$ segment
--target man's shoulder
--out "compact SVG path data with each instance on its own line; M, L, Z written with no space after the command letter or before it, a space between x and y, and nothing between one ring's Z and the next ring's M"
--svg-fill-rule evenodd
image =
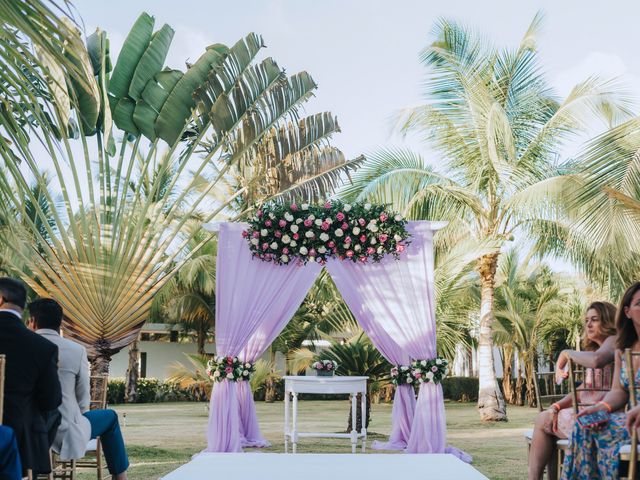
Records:
M56 344L45 338L26 328L16 331L16 341L20 342L21 341L33 346L39 350L36 351L46 352L50 353L59 349Z

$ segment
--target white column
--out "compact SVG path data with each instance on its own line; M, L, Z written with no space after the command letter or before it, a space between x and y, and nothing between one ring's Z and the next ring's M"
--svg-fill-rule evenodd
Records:
M285 387L284 404L284 445L285 453L288 453L288 440L290 432L289 417L289 406L290 393Z
M362 438L362 452L364 453L366 449L366 420L367 416L366 401L367 396L366 387L366 380L365 383L365 387L362 393L361 400L362 422L362 428L361 432Z
M291 436L292 438L292 452L295 454L297 451L297 424L298 402L298 393L294 391L293 393L292 391L293 399L292 426Z
M355 392L351 394L352 423L351 439L352 449L352 453L356 454L357 442L357 437L358 439L356 427L357 415L356 408L357 410L357 395Z

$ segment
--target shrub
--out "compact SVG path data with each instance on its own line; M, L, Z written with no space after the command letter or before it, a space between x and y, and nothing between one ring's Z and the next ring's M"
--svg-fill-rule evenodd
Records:
M478 377L446 377L442 383L444 399L445 398L455 401L477 401L478 397L479 381Z
M125 382L123 378L112 378L108 380L107 401L108 404L117 404L124 403L125 386Z

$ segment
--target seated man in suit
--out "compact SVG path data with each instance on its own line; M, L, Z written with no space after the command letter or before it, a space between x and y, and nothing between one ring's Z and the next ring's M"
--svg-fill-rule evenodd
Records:
M50 472L49 461L49 433L45 416L52 412L58 415L57 408L62 400L60 384L57 371L58 349L53 343L27 329L22 320L22 312L25 306L27 293L25 285L17 279L2 277L0 281L0 354L6 354L5 389L3 423L13 429L20 454L23 470L31 469L34 473L46 473Z
M53 299L37 299L29 304L29 326L42 336L58 346L59 352L59 366L58 373L62 389L62 404L59 409L62 415L62 420L53 447L62 460L80 459L85 455L87 445L90 439L101 438L104 453L109 471L115 480L125 480L127 476L126 471L129 465L125 447L118 420L117 414L112 410L89 410L90 400L90 387L87 354L84 347L59 335L63 314L61 306Z
M22 470L15 436L11 428L0 424L0 480L22 480Z

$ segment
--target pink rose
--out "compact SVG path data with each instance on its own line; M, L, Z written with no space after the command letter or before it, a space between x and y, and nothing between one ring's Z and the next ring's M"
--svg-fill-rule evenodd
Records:
M233 357L229 356L227 356L226 359L227 364L231 365L233 362Z
M350 236L348 236L344 239L344 243L349 244L353 241L352 240Z
M267 227L271 227L272 225L272 221L270 220L266 220L265 222L265 226Z
M269 244L267 243L263 243L262 245L262 249L265 250L267 250L269 246Z
M391 369L391 376L395 377L396 376L398 375L398 369L395 367Z
M335 242L333 241L329 241L327 245L328 245L329 248L334 248L335 246Z
M228 374L233 372L233 369L230 367L226 367L225 370L226 373Z
M321 226L321 229L324 231L326 231L330 228L330 224L326 222L323 222Z
M332 370L333 369L333 365L332 363L328 363L326 366L327 371L328 370Z
M348 258L352 258L354 256L354 252L351 250L347 250L346 255Z
M382 213L379 218L381 222L385 222L388 218L388 216L384 213Z
M255 238L259 238L260 234L259 232L255 231L252 233L252 237Z
M438 367L434 365L434 366L431 367L431 371L435 373L438 371Z
M324 206L325 209L330 209L332 205L331 204L330 202L326 202Z
M344 222L343 222L341 226L342 230L348 230L349 226L348 223Z
M345 219L345 215L341 212L337 213L336 217L338 221L343 221Z
M368 259L367 258L366 256L361 256L360 255L359 260L362 263L366 263Z
M396 246L396 252L401 253L402 253L405 249L404 245L399 244L397 245Z
M296 234L293 234L293 238L294 240L298 240L300 237L298 233L294 233Z
M282 232L280 230L276 230L274 233L274 236L278 238L280 238L282 236Z
M361 217L358 221L358 223L361 225L359 226L364 226L366 223L366 221L362 218Z
M298 207L296 203L292 203L290 207L291 211L295 211L294 212L298 210Z
M289 249L286 247L285 247L282 249L282 253L286 255L289 253Z
M367 254L371 255L375 253L375 249L372 247L368 247L366 253L367 251Z
M263 214L263 211L262 210L258 210L257 215L258 218L262 218Z
M361 243L365 243L367 239L365 234L364 236L364 234L360 236L359 239Z
M326 260L322 259L320 259L318 263L322 266L324 266L326 264Z
M422 376L422 374L420 372L416 372L415 374L414 372L414 376L416 379L420 379Z
M304 219L304 226L306 227L310 227L313 223L314 222L310 219L306 219L305 221Z
M245 229L242 233L242 237L245 238L247 238L249 234L248 233Z
M379 234L378 240L382 243L386 242L388 238L388 235L386 234L381 234L380 236Z
M281 228L282 228L286 227L287 223L285 220L281 219L278 223Z
M345 256L343 255L339 255L339 259L342 260L346 259L345 258ZM335 254L335 251L334 252Z
M316 250L313 248L311 249L310 249L308 253L309 253L309 256L314 256L314 258L317 254Z

